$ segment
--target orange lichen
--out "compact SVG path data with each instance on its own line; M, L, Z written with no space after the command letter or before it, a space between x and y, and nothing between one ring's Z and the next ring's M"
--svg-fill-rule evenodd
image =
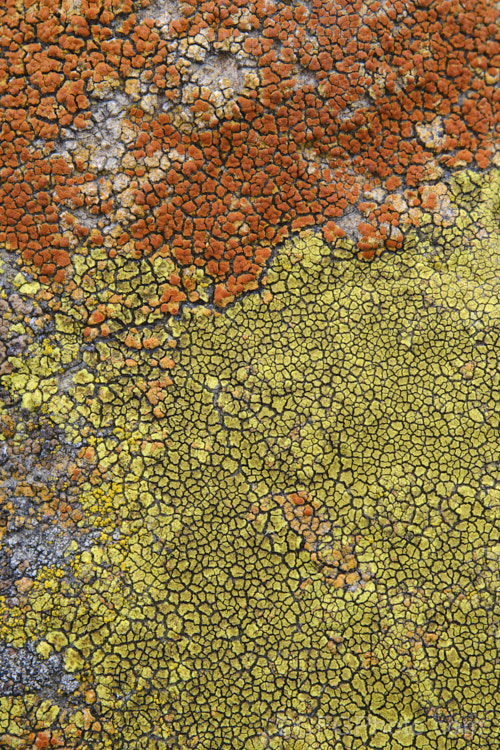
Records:
M232 6L228 1L216 5L200 1L182 5L182 16L170 21L170 39L189 44L201 30L215 54L226 53L232 43L240 46L248 64L259 75L234 90L221 109L216 92L200 85L190 88L191 129L180 128L177 116L134 105L129 108L128 128L135 137L130 150L137 165L123 170L137 179L132 184L134 221L123 223L117 245L136 258L166 247L179 271L194 263L214 279L213 301L220 306L256 285L275 245L291 233L314 227L329 241L353 230L360 258L371 259L385 249L399 250L403 236L397 229L419 220L379 204L358 225L342 224L350 208L361 210L362 193L373 188L401 196L421 183L431 156L446 169L471 164L486 169L498 142L500 96L495 86L500 66L500 39L495 8L482 0L398 4L370 2L361 10L361 4L312 2L312 9L279 1L272 6L250 0ZM63 127L88 128L91 104L99 85L134 87L134 71L141 71L142 80L174 103L179 100L183 69L170 54L156 20L132 15L132 2L83 2L78 12L67 2L59 14L50 0L23 3L7 0L0 13L3 29L0 85L2 170L0 238L44 284L67 282L72 251L87 234L95 246L104 242L101 230L63 220L63 211L83 207L103 219L114 214L113 201L82 189L96 177L77 153L72 162L53 151ZM160 311L175 315L183 302L199 298L180 281L165 289ZM150 180L142 160L174 151L178 154L162 179ZM119 36L112 25L120 17Z

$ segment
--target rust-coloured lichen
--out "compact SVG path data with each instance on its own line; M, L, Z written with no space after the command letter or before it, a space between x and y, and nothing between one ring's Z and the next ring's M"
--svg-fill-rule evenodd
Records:
M45 284L67 282L72 253L85 241L96 246L113 236L110 252L140 258L158 253L172 258L175 269L155 303L163 313L175 313L183 302L200 298L190 274L199 267L212 283L211 299L220 306L257 283L274 247L288 235L315 226L328 241L346 234L355 238L360 256L369 260L384 249L400 249L405 227L418 224L424 210L436 203L444 171L467 165L487 168L498 145L500 41L494 6L485 1L369 3L313 2L310 7L280 2L182 3L181 16L166 23L134 12L133 3L62 3L40 0L23 4L8 0L3 8L2 149L2 239ZM121 144L108 158L87 137L102 120L95 108L125 94L113 124ZM125 190L116 195L109 189L115 174L120 174ZM72 146L63 153L57 145L62 137Z

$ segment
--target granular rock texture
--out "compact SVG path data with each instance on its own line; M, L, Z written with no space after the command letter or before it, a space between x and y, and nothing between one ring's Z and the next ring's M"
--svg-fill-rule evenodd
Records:
M292 1L4 0L0 9L0 247L2 282L0 307L0 748L79 750L188 750L316 750L370 748L439 750L500 749L499 705L500 346L500 33L498 4L484 0L398 2Z

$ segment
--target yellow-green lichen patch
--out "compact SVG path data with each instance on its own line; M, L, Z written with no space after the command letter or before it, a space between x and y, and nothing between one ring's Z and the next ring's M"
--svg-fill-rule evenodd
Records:
M116 332L94 347L83 345L80 363L64 396L73 406L65 430L89 465L80 489L81 526L90 536L67 548L64 567L43 570L18 606L3 606L4 640L34 643L41 661L57 656L78 686L72 700L89 703L73 718L82 750L181 747L298 750L304 748L482 748L495 742L497 704L495 618L499 552L495 534L499 514L498 361L497 332L500 250L497 173L481 178L466 172L453 184L455 222L448 227L425 221L399 255L383 256L370 265L355 262L347 241L328 245L310 233L282 247L269 269L265 291L249 295L219 314L195 305L167 329L155 320ZM33 715L26 709L23 720L35 732Z

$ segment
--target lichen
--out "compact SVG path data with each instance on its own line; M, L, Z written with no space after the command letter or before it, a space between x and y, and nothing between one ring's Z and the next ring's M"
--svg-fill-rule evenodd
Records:
M78 712L58 697L39 714L38 701L4 700L5 736L19 737L19 748L32 736L73 737L80 748L171 747L298 748L355 747L482 747L496 740L495 615L498 563L498 364L496 348L500 247L497 171L485 176L469 171L458 174L450 189L457 220L447 228L430 220L408 239L402 253L385 255L370 265L355 260L346 239L327 244L312 232L282 245L269 270L264 292L251 293L219 314L207 307L186 311L169 334L162 322L140 334L159 340L153 349L137 349L138 364L127 368L122 357L124 333L91 352L81 343L83 362L66 394L68 418L77 413L80 434L87 434L79 501L82 515L75 529L93 528L91 543L68 545L63 566L43 569L18 605L3 606L3 638L19 647L30 641L42 660L59 653L67 673L78 680ZM61 395L47 394L46 414L61 413ZM162 356L173 361L167 386L161 388ZM71 423L65 425L67 445L79 438ZM39 360L27 358L21 366L39 368ZM151 395L154 382L163 410ZM65 333L53 334L63 346Z
M497 6L487 0L388 2L230 0L4 0L0 9L0 396L0 746L72 750L193 748L232 749L495 748L498 737L497 667L499 474L498 342L500 258L499 96L500 42Z

